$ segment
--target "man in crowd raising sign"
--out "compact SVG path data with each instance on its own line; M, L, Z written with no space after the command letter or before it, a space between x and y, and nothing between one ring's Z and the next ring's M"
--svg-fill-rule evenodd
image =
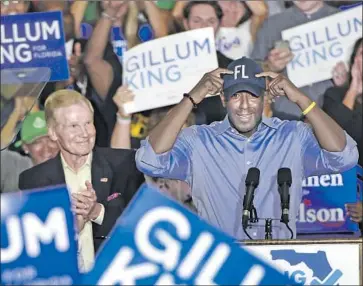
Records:
M358 157L356 142L348 135L308 97L299 90L284 76L271 72L262 73L262 68L251 59L243 58L231 63L227 69L217 69L204 75L197 85L184 98L151 132L147 140L143 141L142 146L137 152L136 159L138 168L147 175L182 180L187 182L191 187L193 200L200 216L236 238L244 239L241 222L242 210L242 198L245 192L244 183L248 170L253 167L259 168L263 178L260 182L254 201L259 217L276 219L273 224L273 237L282 239L290 237L287 228L278 221L281 216L280 200L277 188L276 175L280 167L291 168L293 178L290 193L291 200L289 217L292 229L296 235L296 218L302 195L302 178L315 174L323 174L348 170L356 165ZM193 126L180 131L190 112L201 103L207 94L215 94L220 93L228 114L223 121L201 126ZM311 127L301 122L293 121L282 121L276 118L266 118L262 116L264 95L273 100L278 97L284 97L296 104L311 123ZM251 233L254 238L264 239L264 228L257 224L252 229ZM267 94L265 94L266 78L273 78L267 85Z

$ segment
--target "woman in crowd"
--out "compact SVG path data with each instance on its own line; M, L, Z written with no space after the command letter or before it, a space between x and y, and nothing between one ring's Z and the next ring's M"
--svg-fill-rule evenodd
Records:
M323 109L358 143L358 148L360 153L359 164L363 166L363 161L362 126L362 54L363 50L362 45L362 37L355 44L350 61L350 67L347 82L341 86L336 86L329 89L325 92Z
M349 71L345 84L341 83L344 78L344 69L334 69L334 73L342 73L335 75L335 84L338 85L329 89L325 92L323 109L357 142L360 155L358 163L363 166L362 118L362 59L363 50L362 37L355 43L349 66ZM363 202L357 202L346 205L347 212L353 221L360 223L361 232L363 231L362 216L362 206Z

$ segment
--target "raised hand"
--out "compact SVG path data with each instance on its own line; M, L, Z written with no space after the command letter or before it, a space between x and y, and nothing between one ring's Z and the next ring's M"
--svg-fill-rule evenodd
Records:
M221 77L222 74L234 74L232 73L234 72L227 69L220 68L218 68L214 70L205 74L202 78L192 90L191 89L190 95L196 103L197 104L201 102L208 94L215 95L219 94L223 87L223 80Z
M71 84L74 84L78 79L81 73L81 60L82 56L81 45L80 43L76 43L74 47L74 53L73 53L68 61L69 66L70 70L70 78L68 82L69 86Z
M362 72L360 69L359 64L363 64L358 62L361 61L362 61L362 57L357 57L355 60L351 69L351 73L352 81L351 79L350 89L351 89L355 91L355 95L362 94L362 86L363 82L362 77Z
M334 67L332 71L332 78L335 85L336 86L342 86L347 82L348 78L348 73L345 65L344 62L338 62Z
M362 207L363 202L358 202L354 203L349 203L345 205L345 208L348 214L351 218L351 220L356 222L359 223L362 221L363 215L363 205Z
M267 84L266 85L267 97L270 102L274 102L276 97L277 98L281 96L285 96L294 103L297 103L300 98L301 98L302 94L296 86L287 78L281 74L278 74L274 72L264 72L255 75L258 77L266 77ZM273 80L269 80L270 77Z
M128 4L127 1L120 1L102 0L102 6L104 10L109 16L119 19L124 17L126 13L128 8Z
M133 101L135 96L133 92L130 90L129 90L127 86L123 85L124 86L119 87L116 93L113 98L114 103L117 105L118 109L118 114L123 118L130 118L131 116L131 114L126 113L125 109L124 108L124 104Z
M294 56L290 50L286 49L280 49L276 48L272 50L271 50L268 55L267 64L270 70L274 72L280 72L284 70L289 62L294 58Z

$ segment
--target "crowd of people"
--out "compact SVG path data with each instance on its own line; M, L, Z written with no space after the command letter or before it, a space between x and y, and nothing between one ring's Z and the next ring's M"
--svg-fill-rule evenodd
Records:
M351 53L349 65L339 62L331 72L331 79L298 88L289 80L286 67L294 56L288 46L281 44L283 30L326 17L355 5L354 1L238 1L176 1L170 0L148 1L1 1L1 15L8 15L62 10L70 77L66 82L48 82L29 115L21 93L16 95L12 112L1 126L11 137L17 136L15 143L5 147L2 138L1 165L1 192L12 192L66 183L70 191L79 234L79 258L81 270L88 271L92 266L95 253L138 188L145 181L160 189L212 224L238 239L247 239L242 230L241 220L245 178L249 168L258 167L264 176L254 203L261 216L278 218L281 211L275 176L269 170L287 166L292 172L290 225L296 235L296 217L302 197L302 178L312 175L342 172L362 163L362 89L362 64L363 48L362 37L357 41ZM180 90L184 97L179 104L132 114L126 113L125 104L134 101L134 94L122 81L122 56L125 51L150 40L203 27L213 27L217 45L218 68L205 74L192 90ZM231 27L238 28L245 40L238 47L223 53L222 30ZM348 212L356 223L362 222L362 203L353 203L346 206ZM275 238L289 238L288 230L278 222L274 226L273 234ZM264 238L263 227L257 226L250 231L254 238ZM20 133L16 134L18 121L22 123ZM93 29L88 35L85 31L89 25ZM238 66L245 66L243 75ZM120 37L115 39L115 30ZM217 95L205 98L207 94Z

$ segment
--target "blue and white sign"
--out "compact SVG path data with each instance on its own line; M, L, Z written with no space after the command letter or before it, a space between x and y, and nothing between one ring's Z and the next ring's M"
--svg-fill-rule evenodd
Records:
M37 68L42 67L47 67L51 69L51 76L50 81L56 81L67 80L69 76L68 64L66 56L62 14L60 11L39 13L30 13L17 15L1 16L1 29L0 27L1 47L0 55L1 63L1 69Z
M218 67L215 42L213 28L203 28L164 37L141 44L127 51L123 57L123 81L130 89L134 91L135 97L134 101L124 105L126 112L131 113L176 104L182 99L184 93L192 89L206 72L209 72Z
M261 259L258 259L244 250L228 236L208 225L191 212L154 189L144 184L117 222L111 234L111 238L105 242L96 259L94 269L84 277L83 284L90 285L179 285L285 285L291 283L289 279Z
M284 271L297 283L301 283L304 285L361 285L360 274L360 252L358 243L348 243L314 244L305 243L300 245L293 244L289 245L253 245L246 248L262 258L267 260Z
M52 189L1 194L1 285L68 285L77 284L78 279L77 248L75 237L74 218L71 212L71 205L69 195L66 187L57 187Z
M347 216L344 205L347 203L353 203L360 199L357 196L357 174L356 167L341 174L334 174L318 176L313 176L308 178L303 181L303 197L300 205L297 226L297 233L302 234L306 233L313 234L335 232L353 232L358 230L358 225Z
M342 12L286 30L282 31L282 38L289 41L291 50L295 55L293 60L288 64L287 68L289 79L298 87L300 87L332 78L332 69L339 61L348 62L350 56L355 42L362 36L362 5Z

